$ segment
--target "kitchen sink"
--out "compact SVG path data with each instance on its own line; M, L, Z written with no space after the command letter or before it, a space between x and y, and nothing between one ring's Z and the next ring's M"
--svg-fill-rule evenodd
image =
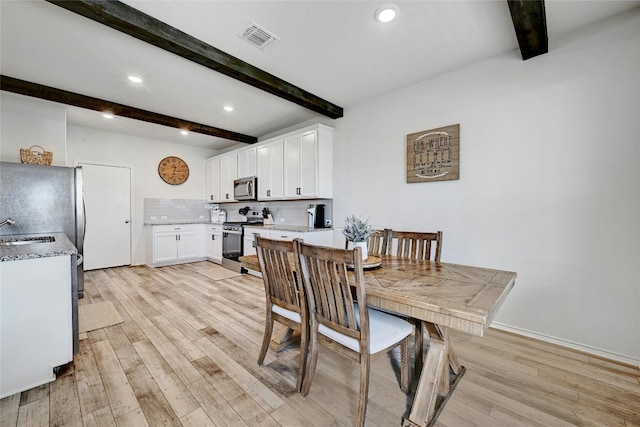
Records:
M16 237L8 239L0 239L0 246L10 246L31 244L42 243L48 243L55 242L55 238L52 236L43 236L41 237L19 238Z

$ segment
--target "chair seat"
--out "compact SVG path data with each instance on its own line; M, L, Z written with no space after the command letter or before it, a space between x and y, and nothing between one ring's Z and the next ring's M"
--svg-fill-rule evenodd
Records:
M414 332L413 325L406 321L393 315L369 308L370 350L370 354L375 354L386 348L395 344ZM357 352L360 352L360 341L354 338L348 337L325 326L320 324L318 327L318 332L331 339ZM359 313L358 304L354 302L354 307L356 319L359 327Z
M272 311L286 318L301 324L301 318L300 314L294 311L289 310L275 304L272 307Z

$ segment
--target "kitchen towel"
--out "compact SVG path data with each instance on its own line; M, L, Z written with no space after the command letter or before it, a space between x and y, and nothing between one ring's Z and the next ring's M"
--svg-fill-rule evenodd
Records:
M98 303L81 305L78 307L79 325L79 332L82 333L118 324L124 321L123 320L118 312L110 301Z

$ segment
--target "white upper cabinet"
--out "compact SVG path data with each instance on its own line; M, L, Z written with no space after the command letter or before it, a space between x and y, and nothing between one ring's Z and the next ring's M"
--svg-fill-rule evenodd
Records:
M283 140L278 140L257 148L258 164L258 200L282 199L284 194L283 191Z
M207 160L207 202L233 202L233 179L254 176L258 176L258 200L272 200L318 198L332 198L333 176L333 128L322 124L317 124L264 141L254 146L218 156Z
M332 171L333 161L332 157L333 141L333 129L323 125L317 125L289 135L284 138L284 179L285 185L284 198L289 199L318 198L332 198Z
M312 131L290 136L284 139L284 168L285 198L301 198L316 197L318 194L318 158L317 135L317 131Z
M240 178L256 176L257 174L257 150L255 146L250 148L237 152L237 164L238 162L237 171L237 177Z
M206 167L207 180L206 185L206 192L207 190L206 199L207 202L216 202L221 200L220 181L220 158L216 157L207 160Z
M226 155L220 158L220 183L221 201L235 201L234 196L234 180L238 178L238 158L236 153L230 155Z

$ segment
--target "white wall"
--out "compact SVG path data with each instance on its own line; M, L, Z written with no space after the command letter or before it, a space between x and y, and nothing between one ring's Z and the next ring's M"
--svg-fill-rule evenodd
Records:
M640 9L553 44L548 54L524 62L516 51L346 109L344 118L336 121L334 156L334 208L335 226L340 227L346 214L368 215L375 226L403 230L444 231L443 261L517 271L517 283L494 321L501 326L636 364L640 363L640 130ZM457 181L410 184L405 183L406 134L460 122L461 177Z
M145 228L143 224L143 198L205 199L206 191L206 158L216 154L215 150L186 146L174 143L73 125L68 125L67 143L70 164L74 165L78 162L130 167L132 171L132 259L134 265L146 263ZM175 186L167 184L159 178L157 169L159 161L167 156L178 156L188 164L190 172L189 178L184 184Z
M20 149L38 145L42 146L45 150L53 153L52 166L66 166L66 110L63 105L6 92L0 92L0 161L20 163Z

